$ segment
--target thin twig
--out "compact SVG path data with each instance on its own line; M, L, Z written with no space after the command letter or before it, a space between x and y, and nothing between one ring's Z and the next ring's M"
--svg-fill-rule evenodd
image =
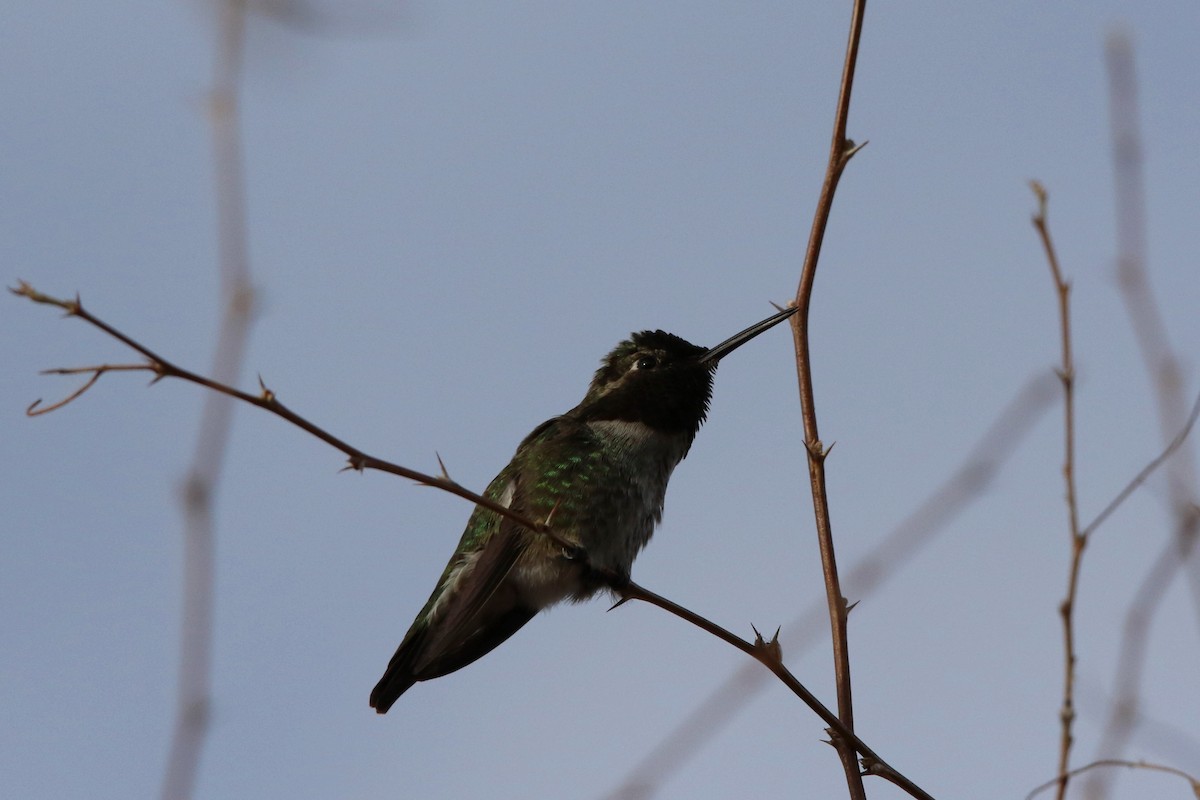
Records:
M1101 759L1075 769L1070 772L1068 776L1073 777L1085 772L1104 767L1121 767L1151 771L1156 771L1177 776L1188 782L1195 796L1200 799L1200 780L1179 769L1142 760L1136 761L1117 759ZM1025 800L1031 800L1039 794L1060 782L1062 778L1055 778L1037 787L1026 796Z
M848 730L853 730L854 723L847 626L847 607L838 576L824 469L827 450L820 438L816 413L809 339L809 314L818 260L837 185L848 162L860 148L846 137L847 125L855 68L867 0L855 0L853 10L826 172L815 211L795 302L799 310L792 321L808 469L831 628L839 717ZM864 800L865 792L855 762L853 748L838 735L832 739L838 751L853 800Z
M1047 223L1047 194L1040 182L1032 181L1030 185L1038 200L1038 209L1032 219L1044 249L1056 291L1061 339L1061 365L1057 372L1063 388L1064 418L1064 457L1063 474L1068 512L1071 549L1066 596L1059 606L1059 613L1062 620L1064 643L1064 670L1062 703L1059 714L1061 729L1059 753L1057 800L1064 800L1069 782L1069 761L1073 740L1073 724L1075 719L1074 692L1077 659L1075 643L1074 610L1077 597L1082 558L1088 539L1080 530L1075 476L1074 369L1071 334L1070 299L1070 283L1063 277Z
M1165 448L1138 473L1082 531L1081 535L1088 537L1138 488L1144 483L1151 474L1181 447L1190 434L1200 416L1200 395L1197 395L1190 412L1183 426Z
M148 362L139 369L156 374L156 380L166 377L175 378L196 384L220 394L251 404L282 418L347 455L349 469L360 471L368 469L394 474L456 495L508 518L529 529L547 536L564 550L568 557L582 559L586 556L578 545L561 537L542 521L535 521L524 517L496 501L470 491L449 477L426 474L370 455L350 445L286 407L259 378L261 394L251 395L228 385L207 378L178 366L93 315L84 308L78 296L73 300L65 301L39 292L23 280L11 292L39 303L62 307L69 316L77 317L102 330L146 357ZM137 369L136 365L126 365L123 369ZM111 372L111 367L104 365L103 369ZM53 371L68 373L73 369ZM72 399L83 393L76 391Z
M26 415L32 417L40 416L56 410L68 404L89 390L105 372L116 371L142 371L146 370L146 365L112 365L107 364L88 367L47 369L40 374L90 374L88 380L76 391L62 399L48 406L42 406L42 398L37 399L26 408Z
M153 372L157 378L175 378L190 382L269 411L345 453L354 469L372 469L402 476L456 495L512 519L523 527L546 536L562 547L564 556L579 561L587 568L586 552L551 529L546 522L527 519L494 501L469 491L449 478L440 459L441 476L432 476L372 457L346 443L282 405L260 379L261 395L255 396L180 368L88 312L78 297L71 301L64 301L39 292L23 281L11 292L39 303L57 306L113 336L147 358L148 364L127 367ZM831 726L831 734L848 742L850 747L862 754L865 773L878 775L902 787L914 797L927 798L927 794L880 758L833 715L782 666L777 640L749 644L712 622L630 581L624 576L593 570L594 574L624 601L642 600L672 613L751 655L766 665ZM107 369L103 366L85 369Z

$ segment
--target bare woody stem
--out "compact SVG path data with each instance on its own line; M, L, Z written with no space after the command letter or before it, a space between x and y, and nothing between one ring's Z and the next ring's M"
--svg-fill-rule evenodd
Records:
M78 317L120 341L146 358L147 364L129 365L111 365L48 370L54 374L74 374L93 373L87 383L67 398L48 407L40 407L40 400L30 405L26 413L34 415L58 408L78 397L95 383L99 375L109 371L147 371L154 374L153 382L169 377L184 380L258 407L280 417L345 454L349 460L347 468L359 471L370 469L405 477L420 484L441 489L509 518L525 527L547 536L573 558L581 557L582 552L577 545L562 538L543 521L529 520L493 500L470 491L452 479L441 464L441 476L432 476L370 455L347 443L286 407L259 378L261 394L252 395L178 366L93 315L84 308L78 296L73 300L62 300L39 292L25 282L20 282L18 287L9 289L15 294L37 302L62 308L69 316Z
M1063 277L1047 223L1047 193L1039 182L1033 181L1030 185L1038 200L1038 210L1031 219L1043 246L1056 291L1061 339L1061 365L1057 373L1063 387L1064 409L1064 458L1063 473L1071 543L1071 553L1066 596L1059 606L1059 613L1062 620L1064 643L1064 671L1062 704L1060 710L1061 735L1059 752L1057 798L1064 800L1070 778L1069 763L1073 739L1075 666L1077 661L1073 612L1078 592L1082 558L1087 542L1087 534L1080 529L1075 478L1074 372L1070 317L1070 284Z
M829 726L827 731L833 738L844 740L862 759L863 773L881 777L897 785L913 797L932 799L930 795L883 760L813 694L797 680L784 664L777 631L771 641L765 641L759 633L752 644L720 626L669 600L630 581L612 588L622 596L622 601L633 599L644 601L668 612L696 626L756 659L769 670Z
M38 303L56 306L100 329L145 357L148 363L133 365L109 365L49 370L53 374L92 374L85 386L68 397L41 412L62 406L80 396L98 380L99 375L109 371L146 371L154 374L154 382L169 377L187 381L258 407L284 419L347 455L350 469L371 469L397 475L453 494L508 518L530 530L546 536L562 548L564 557L579 561L587 567L587 553L583 548L563 538L551 528L549 518L542 521L531 520L488 498L470 491L450 478L439 458L440 476L425 474L369 455L343 441L284 406L260 380L261 394L252 395L177 366L87 311L78 297L69 301L40 293L27 283L21 282L11 292ZM931 797L883 760L797 681L782 663L778 641L765 642L759 637L753 645L705 618L630 581L628 577L596 571L596 575L623 600L641 600L663 609L740 649L763 663L788 687L830 725L829 732L835 739L846 742L853 752L861 753L866 773L884 777L917 798ZM39 401L32 405L27 413L37 415Z
M799 310L792 320L809 477L832 632L839 721L851 732L854 726L847 626L847 603L842 593L837 569L824 467L827 450L820 438L815 407L809 334L809 314L818 260L836 189L847 163L860 148L846 137L851 94L866 0L855 0L853 9L827 168L813 220L795 303ZM852 798L865 800L865 792L855 760L853 745L839 734L832 737L839 754Z

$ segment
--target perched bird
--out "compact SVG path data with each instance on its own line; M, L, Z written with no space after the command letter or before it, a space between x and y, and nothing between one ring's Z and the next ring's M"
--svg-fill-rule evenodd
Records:
M613 575L627 578L634 560L661 519L667 482L675 466L685 457L708 410L714 373L720 358L795 313L795 307L766 318L709 350L661 330L638 332L616 346L601 363L583 400L574 408L537 426L520 444L513 458L487 487L485 496L533 522L546 521L561 538L579 545L585 557L574 557L545 535L530 530L492 510L477 506L451 559L370 696L370 704L382 715L416 682L441 677L474 662L512 635L541 610L566 599L578 601L592 597Z

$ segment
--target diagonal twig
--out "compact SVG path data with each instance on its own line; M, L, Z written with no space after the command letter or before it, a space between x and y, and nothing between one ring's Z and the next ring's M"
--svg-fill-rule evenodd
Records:
M156 380L167 377L184 380L255 406L280 417L345 454L348 458L348 468L357 471L370 469L404 477L423 485L439 488L504 516L531 530L546 535L573 558L582 558L584 554L578 545L561 537L544 523L528 519L494 500L472 492L449 477L426 474L370 455L338 438L285 406L259 378L260 394L252 395L178 366L95 316L85 309L79 297L66 301L39 292L23 280L11 292L39 303L57 306L64 309L68 316L77 317L100 329L146 357L148 363L144 365L122 365L127 370L139 369L155 373ZM82 392L76 392L72 397L78 397Z
M783 663L777 632L770 641L764 641L758 632L754 643L744 640L720 626L630 581L623 586L615 589L626 599L635 599L647 602L687 621L756 659L769 670L829 726L827 730L831 737L843 739L857 753L861 755L863 772L854 771L856 775L867 774L882 777L900 787L912 797L932 799L930 795L883 760L796 678Z
M1149 771L1161 772L1179 777L1188 782L1194 795L1200 799L1200 780L1179 769L1142 760L1136 761L1117 759L1100 759L1070 771L1067 776L1072 777L1104 767L1122 767L1135 770L1139 769ZM1055 778L1035 788L1026 796L1025 800L1032 800L1037 795L1059 783L1061 779Z

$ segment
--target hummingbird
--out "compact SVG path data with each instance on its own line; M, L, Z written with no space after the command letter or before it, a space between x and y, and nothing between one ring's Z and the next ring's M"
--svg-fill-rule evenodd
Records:
M481 658L511 636L540 611L564 600L584 601L611 584L613 575L627 580L636 555L646 545L661 518L669 476L688 451L707 414L715 370L721 358L796 312L793 306L760 321L710 349L661 330L637 332L618 344L603 360L579 405L539 425L520 443L513 458L488 485L485 496L530 521L548 520L561 539L579 546L575 554L549 538L487 508L476 506L452 557L371 694L369 705L382 715L415 683L447 675Z

